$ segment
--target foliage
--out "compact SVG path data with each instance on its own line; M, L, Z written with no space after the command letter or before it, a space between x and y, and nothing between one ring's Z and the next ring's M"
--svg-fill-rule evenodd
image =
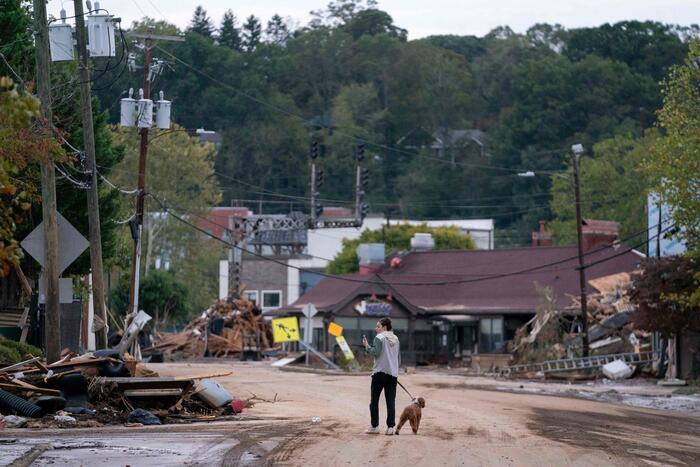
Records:
M52 135L37 119L39 112L39 101L31 95L19 91L13 81L7 77L0 77L0 278L8 274L12 265L17 265L23 255L17 240L18 231L26 221L30 209L39 199L39 186L36 179L38 162L61 158L63 153Z
M207 15L207 11L200 5L196 7L196 8L192 18L188 32L193 32L205 37L212 37L214 30L213 22Z
M191 290L190 295L193 299L193 305L199 307L207 306L216 296L218 288L218 260L221 255L221 245L213 244L198 232L167 215L160 203L164 202L174 210L195 223L203 217L210 207L218 205L220 198L220 191L214 175L214 146L210 143L200 144L198 138L189 136L181 127L174 125L171 130L152 130L146 172L147 191L154 195L147 198L142 249L143 253L143 278L147 278L154 270L157 258L170 263L176 277ZM117 185L124 187L135 187L139 155L139 137L132 129L113 129L113 139L125 147L125 157L110 176ZM123 224L121 240L126 257L123 263L128 264L132 241L128 227ZM129 206L125 218L134 209ZM217 271L215 277L205 271Z
M674 67L663 84L664 102L662 109L658 113L659 125L664 131L664 137L658 140L646 161L646 170L653 179L656 191L661 194L662 200L671 206L673 219L677 227L681 228L690 248L700 249L700 40L690 43L690 50L685 64Z
M252 52L257 48L261 41L262 37L262 26L259 19L253 15L250 15L246 20L242 27L242 34L243 38L242 47L247 52Z
M356 272L359 267L359 259L356 252L358 246L363 243L383 243L387 253L394 251L404 251L410 249L410 240L417 233L431 233L435 242L434 250L448 250L471 249L477 248L471 237L463 234L455 227L429 227L425 224L416 225L404 224L398 224L376 230L364 230L358 239L352 240L344 239L342 249L328 265L325 271L329 274L345 274Z
M642 329L659 332L666 337L677 336L688 330L695 331L700 330L700 258L687 256L676 256L660 258L647 258L643 265L643 273L638 275L633 282L632 300L639 308L639 314L635 318L635 324Z
M242 41L240 31L237 27L237 18L229 8L223 15L221 28L219 29L218 42L219 44L234 50L241 51L242 49Z
M0 53L5 58L0 60L0 76L7 75L17 79L16 72L22 80L31 76L34 68L34 54L32 32L32 18L29 11L31 2L24 0L1 0L0 5Z
M647 223L646 204L649 181L641 167L642 162L656 138L656 134L651 133L642 139L635 139L628 136L619 136L601 141L593 146L592 157L583 157L579 160L580 172L580 186L583 218L589 218L616 221L620 223L620 238L628 239L627 244L636 245L647 240L646 229ZM571 244L576 242L576 220L574 191L572 183L573 175L569 169L565 178L556 176L552 178L552 191L551 208L555 218L549 225L549 229L553 234L555 242L559 244Z
M188 34L184 43L164 43L158 46L190 65L186 66L159 50L155 52L174 66L159 77L157 83L173 101L173 118L184 127L220 130L224 142L216 158L217 176L224 191L223 204L235 199L259 199L266 213L286 213L291 207L278 201L289 200L293 210L308 210L308 138L322 136L324 152L319 163L324 165L326 182L320 195L342 205L351 204L355 147L360 140L367 142L366 163L372 173L368 197L373 211L394 211L401 216L466 218L494 217L498 228L515 232L514 238L526 238L540 219L550 220L553 216L547 199L551 185L550 178L515 180L517 170L558 171L565 169L571 143L581 143L591 149L596 142L618 136L633 138L654 125L654 113L662 101L657 81L669 66L679 62L695 29L648 22L624 22L592 28L567 29L555 24L535 24L522 35L502 26L484 36L436 36L408 42L406 32L372 1L337 0L313 14L312 21L294 30L277 15L248 22L237 31L249 41L239 47L229 40L213 41L198 34ZM462 129L479 129L486 135L475 153L476 146L436 149L436 138ZM138 89L141 77L125 73L113 88L99 92L102 102L118 103L119 93L130 87ZM611 210L622 211L623 206L610 199ZM430 198L418 204L419 193ZM114 105L113 118L118 119L118 108Z
M42 351L38 348L26 343L22 343L7 339L0 336L0 363L13 364L24 360L24 356L28 354L35 356L43 356Z
M189 294L190 290L185 281L177 279L172 271L156 270L141 280L139 291L139 309L143 309L147 313L153 317L152 327L163 327L169 324L185 321L191 317L187 314L191 311ZM110 291L112 307L117 314L124 315L128 306L130 284L128 280L123 280Z

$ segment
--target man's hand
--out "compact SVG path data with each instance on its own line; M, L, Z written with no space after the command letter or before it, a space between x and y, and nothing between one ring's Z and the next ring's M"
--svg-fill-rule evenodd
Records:
M363 346L364 346L366 350L369 346L366 336L363 336L362 341Z

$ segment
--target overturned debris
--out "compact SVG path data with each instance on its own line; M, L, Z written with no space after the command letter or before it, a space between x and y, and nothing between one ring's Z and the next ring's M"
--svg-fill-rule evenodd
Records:
M156 353L163 353L166 357L176 352L181 352L186 356L203 356L207 354L217 357L232 354L239 354L247 351L259 353L266 350L271 350L274 345L271 326L263 317L260 310L251 302L245 299L240 298L229 300L218 300L199 317L193 320L179 333L159 333L154 345L141 351L146 355Z

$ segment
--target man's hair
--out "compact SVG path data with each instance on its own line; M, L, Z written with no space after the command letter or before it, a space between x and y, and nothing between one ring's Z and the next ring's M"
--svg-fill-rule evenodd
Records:
M386 317L379 319L379 323L388 330L392 330L392 323L390 318Z

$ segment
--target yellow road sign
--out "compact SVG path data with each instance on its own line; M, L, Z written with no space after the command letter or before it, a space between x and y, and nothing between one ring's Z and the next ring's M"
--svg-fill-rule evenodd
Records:
M290 342L300 341L300 335L297 317L285 317L272 320L273 332L273 336L275 343Z
M343 335L339 336L336 336L336 340L339 346L348 360L352 360L355 358L353 353Z
M340 336L342 335L343 327L334 322L331 322L328 327L328 332L332 335L336 337Z

